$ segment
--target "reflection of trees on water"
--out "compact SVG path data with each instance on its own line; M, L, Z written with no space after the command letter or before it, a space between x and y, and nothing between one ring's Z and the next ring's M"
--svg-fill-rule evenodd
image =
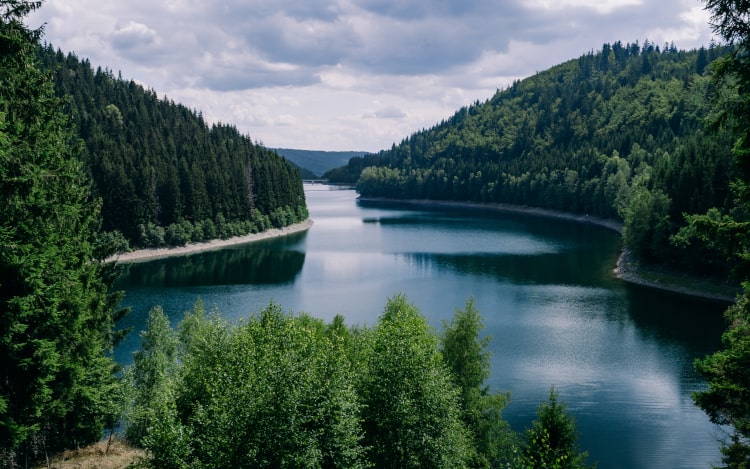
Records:
M580 251L574 250L561 253L533 255L487 254L450 254L412 253L404 254L405 259L421 268L447 270L475 276L486 276L519 285L575 285L585 287L607 287L603 282L615 281L611 270L617 257L610 252L596 250ZM652 288L622 283L625 295L613 301L620 301L628 313L625 318L613 313L621 308L612 307L601 311L609 320L622 321L635 325L645 340L657 338L658 343L669 344L692 356L699 357L718 349L724 324L722 313L728 305L724 302L682 295ZM692 372L692 360L687 360L688 372Z
M124 264L122 274L116 288L125 288L138 286L153 287L170 287L251 284L282 284L292 282L302 269L305 259L305 252L245 246L238 248L231 248L179 257L168 258L144 263Z
M674 343L690 347L694 357L701 357L718 349L721 344L720 338L725 325L723 312L730 305L726 302L678 294L643 286L628 284L626 292L631 317L642 331L647 331L654 336L662 343ZM690 371L693 371L691 362Z
M576 251L567 251L560 253L529 255L497 254L492 253L458 254L409 253L404 256L418 266L435 266L439 269L443 269L471 275L488 276L516 284L541 284L577 285L589 287L600 287L607 277L606 272L612 270L617 257L610 252L593 250L588 252Z

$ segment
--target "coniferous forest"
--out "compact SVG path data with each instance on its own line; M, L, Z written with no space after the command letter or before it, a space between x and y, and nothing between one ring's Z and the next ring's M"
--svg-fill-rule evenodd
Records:
M728 51L726 47L713 46L687 52L668 45L661 47L646 41L642 45L614 43L515 83L490 98L459 110L450 118L429 129L417 132L378 154L351 159L347 166L328 172L330 180L355 182L362 197L374 197L503 203L540 207L624 221L624 243L638 256L647 261L672 262L675 267L723 276L727 273L726 258L694 244L688 252L675 236L687 224L682 214L704 213L711 208L725 209L733 205L728 183L733 176L729 161L733 141L722 128L716 131L709 126L713 111L711 96L716 92L710 64Z
M84 143L82 158L92 182L95 196L101 197L103 230L109 240L122 246L122 238L111 233L121 233L129 243L139 247L156 247L244 234L287 225L307 218L305 199L298 168L239 132L234 126L223 124L207 125L200 113L165 98L160 99L155 92L100 68L94 70L88 61L55 50L49 45L39 49L42 68L52 72L57 96L66 97L65 110Z

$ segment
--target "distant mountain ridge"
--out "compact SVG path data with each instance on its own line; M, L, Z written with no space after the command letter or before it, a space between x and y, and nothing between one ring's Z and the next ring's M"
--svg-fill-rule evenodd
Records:
M274 148L273 150L302 169L308 170L317 178L321 176L331 169L346 165L351 158L360 157L368 153L363 151L323 151L305 150L282 148ZM303 175L303 178L308 178Z

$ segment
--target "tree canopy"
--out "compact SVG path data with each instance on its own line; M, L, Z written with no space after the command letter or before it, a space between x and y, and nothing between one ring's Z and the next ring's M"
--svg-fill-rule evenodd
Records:
M398 468L420 467L447 468L543 467L532 461L544 461L551 454L573 464L559 467L580 467L585 455L577 452L575 425L553 393L550 406L540 406L539 422L532 431L543 429L555 436L541 446L523 441L500 416L509 394L492 394L485 384L488 368L487 337L480 337L482 319L472 300L447 323L441 339L403 294L389 299L377 324L372 327L347 326L338 315L329 324L307 315L286 313L275 303L237 323L228 323L215 312L207 313L199 300L174 331L161 307L151 310L147 330L142 333L143 346L125 372L126 434L131 441L148 449L153 467L221 468L225 467ZM465 359L459 359L459 347L467 345Z

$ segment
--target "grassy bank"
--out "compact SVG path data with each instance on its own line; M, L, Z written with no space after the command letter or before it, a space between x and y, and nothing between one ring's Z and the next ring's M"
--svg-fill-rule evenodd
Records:
M76 450L68 450L49 459L49 463L37 466L36 469L48 468L53 469L134 469L147 467L144 463L146 456L144 451L133 447L118 438L113 438L110 445L107 439Z

